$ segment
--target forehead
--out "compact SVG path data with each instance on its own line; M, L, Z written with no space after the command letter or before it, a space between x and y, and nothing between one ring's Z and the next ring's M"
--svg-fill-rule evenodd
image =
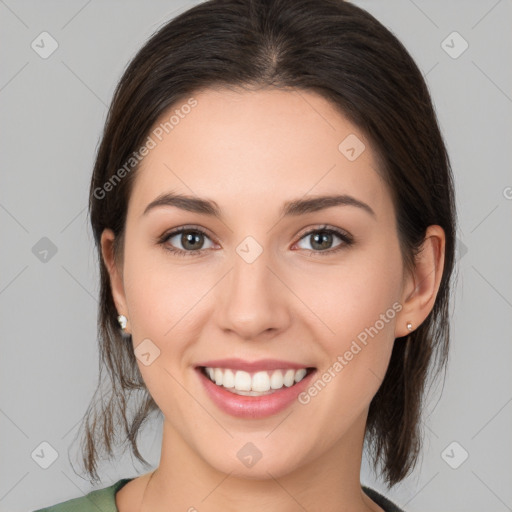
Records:
M155 124L150 133L154 146L144 158L137 172L129 208L142 213L146 204L163 192L172 191L213 198L221 205L243 205L246 210L261 209L261 198L265 199L267 208L279 207L284 200L301 196L337 193L349 193L368 203L375 209L386 206L390 199L383 182L378 173L372 148L362 132L345 118L329 101L311 91L267 89L255 91L220 89L208 89L197 93L170 108Z

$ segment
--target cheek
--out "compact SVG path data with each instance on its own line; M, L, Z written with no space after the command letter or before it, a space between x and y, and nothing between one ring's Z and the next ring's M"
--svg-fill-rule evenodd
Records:
M190 397L183 387L183 371L187 364L187 349L191 339L195 339L195 324L205 304L200 300L209 287L204 279L198 279L192 265L177 266L166 263L165 254L161 255L155 250L145 250L134 246L127 250L124 269L125 283L125 293L131 322L133 346L137 354L137 346L147 339L151 340L156 349L149 345L159 355L147 366L138 358L137 363L143 379L151 396L167 417L180 418L186 417Z
M386 373L393 346L396 317L402 307L399 301L401 288L402 270L401 258L398 245L381 243L377 249L358 252L343 265L332 266L326 274L309 276L301 291L304 300L322 320L318 325L316 339L323 349L324 355L318 377L322 382L317 382L305 393L304 402L312 400L319 415L333 418L334 411L338 411L340 415L332 427L337 432L352 421L368 406ZM316 401L317 394L322 396Z
M311 289L308 298L312 310L319 312L323 323L318 326L316 340L321 344L325 355L316 379L301 397L300 403L313 408L320 423L329 425L326 439L332 440L338 437L340 432L344 432L369 405L385 376L394 343L394 328L397 314L403 308L399 302L402 270L400 255L391 247L389 251L376 252L381 256L361 255L353 264L343 267L331 268L330 279L308 278L309 286L316 280L317 286Z
M343 379L350 379L350 389L358 389L363 397L362 401L373 397L385 375L395 340L395 328L396 318L402 307L400 296L402 277L402 264L398 245L382 246L382 250L374 253L349 273L345 277L342 287L341 313L337 316L332 311L336 341L329 346L332 361L339 360L338 356L342 357L342 368ZM357 393L345 398L349 401L356 398Z
M146 250L133 247L127 254L125 265L125 292L132 321L133 331L141 336L148 337L153 336L157 339L163 339L172 336L173 331L181 329L188 323L189 317L193 315L194 306L204 294L207 284L202 278L198 279L198 273L189 265L178 266L166 261L165 249L157 248Z
M211 299L208 294L218 280L218 275L204 266L202 271L197 264L185 264L177 265L168 260L163 249L144 250L133 246L125 261L125 291L130 317L134 350L145 338L150 340L158 347L159 354L154 365L146 366L138 362L141 373L155 401L159 404L159 392L169 393L165 399L180 397L183 390L172 377L182 375L190 363L190 345L202 335L200 331L211 314ZM172 399L173 406L178 406L179 400Z
M400 298L402 267L400 255L397 247L383 245L373 251L368 250L355 252L340 264L323 267L311 268L301 274L307 277L295 278L294 289L324 326L324 340L330 340L329 344L332 349L342 348L344 344L377 323L377 327L387 336L393 329L397 306L393 310L393 305ZM382 314L385 318L384 326L380 320Z

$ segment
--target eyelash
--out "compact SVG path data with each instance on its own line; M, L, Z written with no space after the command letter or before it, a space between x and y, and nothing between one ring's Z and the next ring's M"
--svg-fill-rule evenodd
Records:
M303 250L310 254L331 255L351 246L355 242L352 236L346 232L335 228L324 225L324 226L313 229L303 234L299 239L299 241L315 233L324 233L333 234L339 237L343 242L333 249L323 250L323 251L304 249ZM186 251L165 245L169 239L179 234L186 232L199 233L209 238L212 238L202 229L195 226L185 226L164 234L158 239L158 243L164 245L166 250L180 257L187 257L200 255L209 250L210 249L205 249Z

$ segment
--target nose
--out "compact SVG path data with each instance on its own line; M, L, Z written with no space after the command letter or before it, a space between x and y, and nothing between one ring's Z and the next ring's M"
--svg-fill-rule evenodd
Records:
M232 269L222 281L222 285L217 291L216 302L217 300L216 313L217 325L224 331L234 333L243 340L255 340L274 335L288 328L291 318L291 293L283 283L287 281L280 275L277 264L271 260L265 250L253 262L249 263L236 253L232 257Z

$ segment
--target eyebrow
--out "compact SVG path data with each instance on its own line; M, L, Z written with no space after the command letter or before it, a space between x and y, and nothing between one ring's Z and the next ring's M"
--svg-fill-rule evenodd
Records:
M285 202L280 212L280 217L304 215L336 206L351 206L359 208L376 218L374 210L366 203L352 196L345 194L340 195L332 195L316 196L303 199L297 199ZM222 220L222 215L221 210L215 201L177 193L169 192L160 195L154 200L146 206L142 216L146 215L153 209L160 207L172 206L184 210L192 212L212 216Z

